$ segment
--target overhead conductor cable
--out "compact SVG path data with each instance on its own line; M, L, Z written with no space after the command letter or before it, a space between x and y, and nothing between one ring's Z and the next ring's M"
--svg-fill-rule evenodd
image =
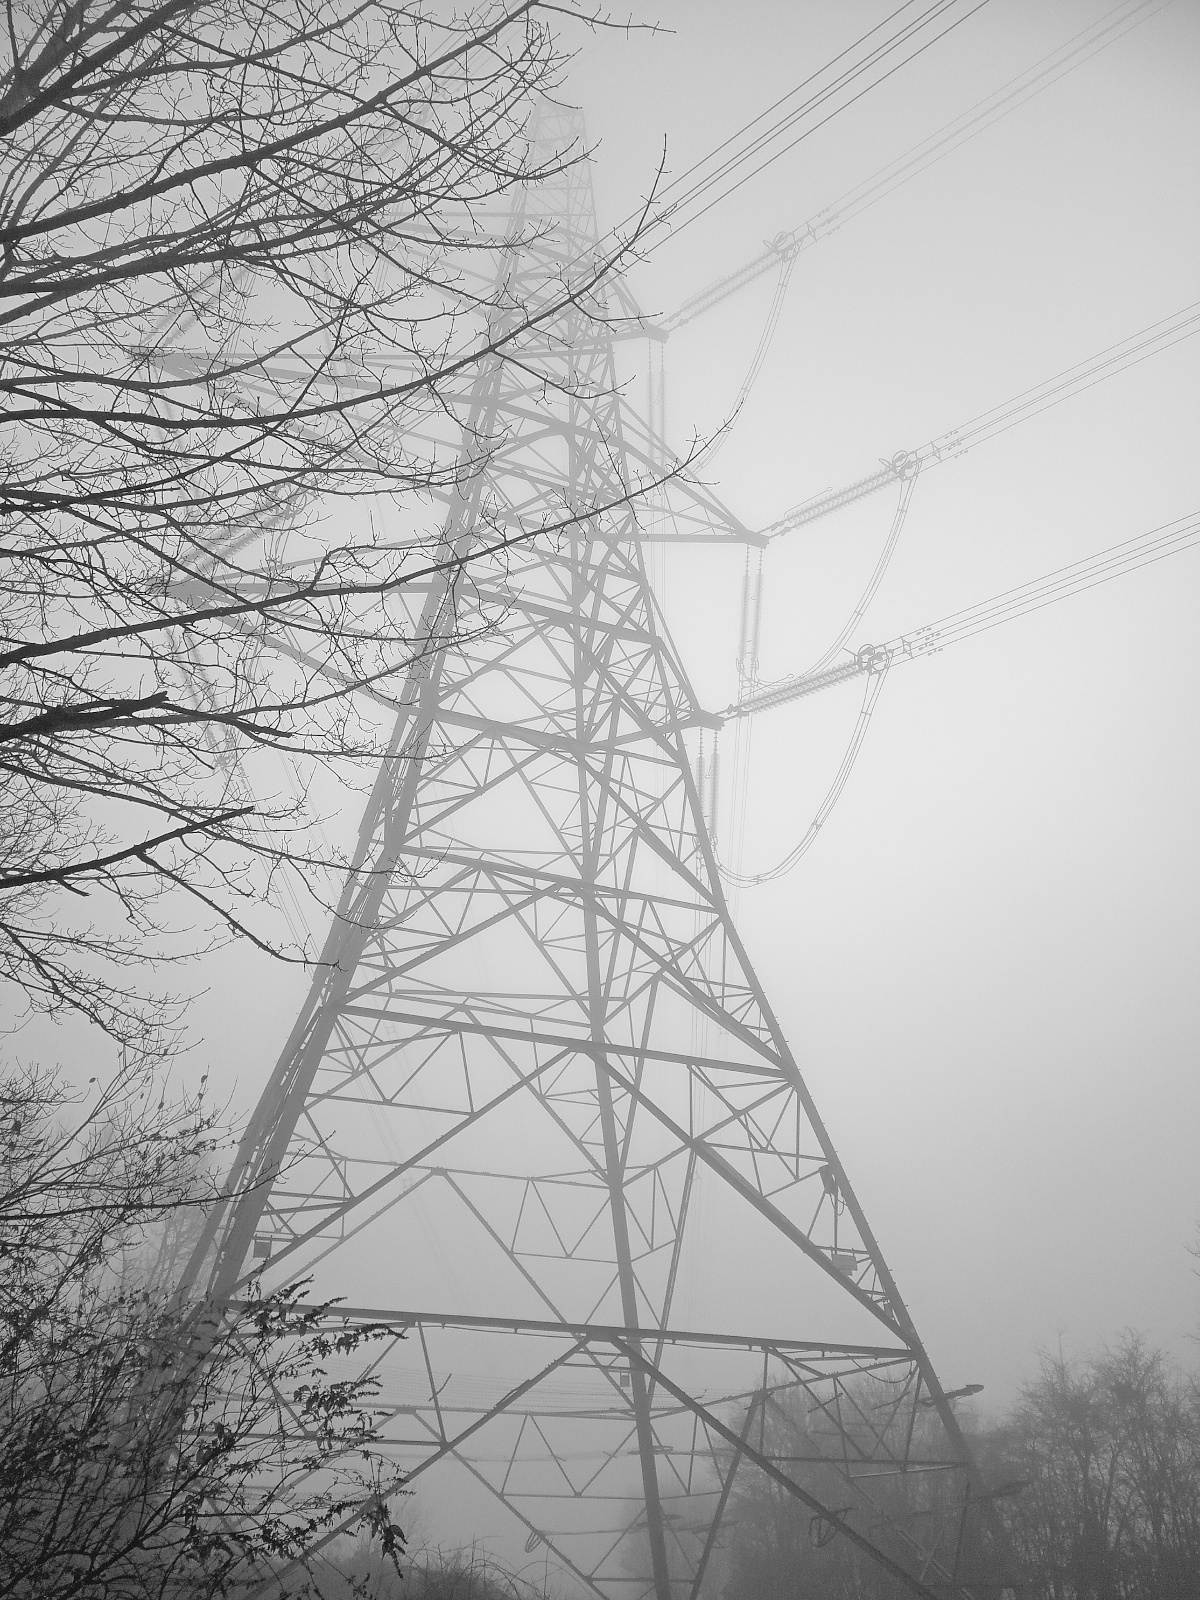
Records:
M773 268L777 263L836 231L842 225L869 208L1088 61L1169 4L1173 0L1126 0L979 102L861 182L798 227L777 234L761 253L742 267L690 297L658 324L667 333L695 319Z
M860 751L885 676L894 664L937 652L954 643L1200 545L1200 511L1151 530L891 640L881 646L863 645L843 663L815 672L761 686L729 707L723 714L727 720L745 719L865 674L868 680L860 714L835 780L803 838L776 866L760 874L744 874L721 865L722 877L741 887L770 882L791 870L811 846L844 789Z

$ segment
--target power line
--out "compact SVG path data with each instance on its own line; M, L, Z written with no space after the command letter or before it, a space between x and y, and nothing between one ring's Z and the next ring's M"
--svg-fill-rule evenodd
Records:
M693 212L672 228L676 234L702 217L781 157L787 154L869 93L919 57L985 6L989 0L978 0L972 9L958 18L840 104L781 148L775 150L749 172L744 173L699 210ZM831 88L814 97L811 103L790 116L777 133L757 141L738 162L729 164L729 170L747 160L797 122L810 110L820 109L835 91ZM669 212L667 220L673 220L678 210L719 181L726 173L722 170L707 180ZM869 60L847 77L846 84L852 84L875 64L877 60ZM947 5L938 12L939 16L951 8Z
M752 715L899 662L934 653L951 644L1090 589L1200 544L1200 512L1182 517L909 632L896 636L883 645L861 645L846 661L818 673L806 674L767 684L728 707L723 715L729 719Z
M997 437L1021 423L1087 391L1098 384L1200 332L1200 300L1140 330L964 422L913 451L900 451L881 463L880 468L849 485L818 495L794 508L762 531L774 539L868 496L898 480L918 466L926 470L946 460L955 459L981 443Z
M1200 544L1200 513L1193 513L961 610L881 646L863 645L840 666L763 686L724 712L728 719L746 718L863 675L867 679L862 707L834 780L803 837L774 867L757 874L747 874L719 865L723 879L738 887L754 887L786 876L811 848L845 788L860 753L885 677L894 664L940 651L949 645L1088 590Z
M832 784L803 837L773 868L758 874L746 874L718 863L723 880L739 887L755 887L786 875L811 848L845 788L861 750L887 671L886 666L868 677L862 705L848 745Z
M728 148L807 87L813 83L906 11L911 10L918 0L906 0L903 4L824 65L739 128L665 186L663 194L668 195Z
M656 228L669 223L676 234L842 112L853 105L985 6L989 0L980 0L848 98L837 98L877 67L960 8L966 0L936 0L919 15L903 23L891 36L857 56L876 34L919 2L910 0L844 50L670 182L661 191L647 218L643 213L631 213L614 233L618 234L640 222L642 241ZM743 173L698 211L686 212L720 183L775 144L806 117L834 102L823 117L784 146L770 151L751 171ZM709 171L710 164L781 106L823 78L848 56L855 59L829 82L823 84L750 140L743 148L736 148Z
M830 234L962 146L1111 45L1172 2L1168 0L1125 0L1119 5L919 143L834 200L799 227L778 234L764 250L744 266L685 300L678 309L658 325L670 332L700 316L783 261Z

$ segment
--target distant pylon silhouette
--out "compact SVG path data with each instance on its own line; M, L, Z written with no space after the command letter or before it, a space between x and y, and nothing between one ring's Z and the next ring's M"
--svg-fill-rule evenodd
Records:
M644 506L629 491L655 461L656 439L620 396L614 354L623 309L603 287L522 342L520 363L499 359L480 368L464 411L464 457L487 456L456 493L443 533L447 570L420 590L413 636L428 643L396 701L395 733L366 808L354 863L311 992L249 1126L204 1258L211 1292L231 1298L257 1271L278 1282L313 1273L316 1295L346 1297L341 1316L387 1323L397 1339L374 1354L397 1482L442 1484L481 1531L587 1594L668 1597L709 1593L737 1500L734 1474L763 1473L802 1506L815 1544L841 1537L882 1566L895 1593L964 1594L979 1486L954 1415L730 918L702 815L687 742L715 720L700 711L646 581ZM504 265L515 299L590 260L597 241L589 168L581 162L524 197L514 223L528 240ZM677 480L655 502L661 535L740 540L747 532L703 489ZM551 537L455 568L495 527L539 527L599 504L613 508ZM917 1521L900 1515L900 1473L939 1485ZM579 134L571 112L544 112L538 137L558 149Z

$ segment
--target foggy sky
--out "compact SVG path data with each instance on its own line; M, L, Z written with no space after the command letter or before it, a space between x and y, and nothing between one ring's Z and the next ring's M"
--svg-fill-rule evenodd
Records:
M1186 1246L1200 1217L1196 839L1199 552L1193 551L892 672L850 785L815 847L786 879L738 896L738 922L944 1381L985 1381L985 1403L1005 1404L1044 1346L1084 1350L1132 1325L1192 1360L1200 1294ZM800 258L768 360L708 478L752 527L926 439L1197 299L1200 7L1176 3ZM1195 509L1198 339L1190 340L925 476L918 486L899 554L857 638L881 640ZM596 187L602 216L614 221L649 184L665 136L669 171L679 171L889 12L888 5L674 3L653 8L674 34L597 42L583 52L571 84L599 144ZM659 251L630 280L646 309L665 312L1046 54L1110 7L999 0ZM895 498L884 494L774 545L769 555L762 675L801 671L839 631L887 533ZM839 763L862 693L854 684L756 719L742 867L771 867L803 834ZM770 276L671 337L667 350L667 433L676 450L724 420L761 331L775 282ZM668 559L665 602L675 638L705 704L717 709L733 698L740 556L692 550ZM730 842L728 762L717 843Z
M947 1385L979 1381L996 1407L1033 1371L1039 1345L1084 1350L1130 1325L1189 1356L1200 1300L1186 1247L1200 1218L1197 961L1197 603L1200 553L1193 551L893 672L849 787L816 846L787 878L736 897L739 926L934 1361ZM1180 1L801 258L767 363L709 478L752 527L827 486L838 485L1196 299L1200 8ZM919 482L902 547L859 637L882 640L1196 508L1197 337L943 467ZM651 182L666 138L669 168L679 171L888 12L887 4L637 3L635 16L661 19L674 33L600 36L584 47L563 92L587 111L602 223L622 219ZM649 312L667 311L1055 47L1107 7L994 0L979 15L636 269L631 287ZM802 670L836 633L874 560L893 513L885 494L772 548L762 654L764 677ZM764 715L754 727L743 866L769 867L802 835L828 785L859 708L855 686ZM308 984L305 976L238 950L208 963L200 1052L241 1111L252 1108ZM667 349L667 432L676 449L722 422L756 343L774 286L770 276L672 338ZM665 561L666 616L702 702L715 710L733 698L740 554L690 550ZM644 349L629 350L629 400L643 406Z

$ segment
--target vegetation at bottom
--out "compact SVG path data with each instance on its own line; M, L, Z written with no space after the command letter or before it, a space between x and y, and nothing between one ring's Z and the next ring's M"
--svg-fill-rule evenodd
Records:
M972 1503L940 1473L923 1470L921 1440L914 1441L914 1467L878 1498L900 1543L907 1530L936 1529L937 1555L973 1594L993 1600L1009 1591L1021 1600L1195 1600L1200 1594L1200 1382L1131 1332L1110 1347L1084 1359L1045 1355L1038 1375L1001 1420L974 1424L969 1435L983 1489ZM731 1500L731 1537L711 1593L732 1600L889 1600L900 1593L895 1580L812 1510L753 1468L741 1468ZM817 1453L820 1418L796 1400L770 1415L763 1425L769 1454L792 1457L795 1481L855 1524L850 1492L835 1498L828 1467L805 1466L803 1457Z
M178 1272L212 1192L206 1173L221 1141L201 1098L167 1102L150 1072L130 1070L81 1092L34 1068L0 1075L0 1110L6 1141L0 1165L0 1593L35 1600L224 1600L287 1571L289 1594L312 1592L306 1552L354 1504L366 1503L365 1525L384 1556L395 1557L401 1540L377 1491L372 1384L331 1379L328 1365L374 1339L375 1330L331 1328L324 1307L303 1304L303 1284L221 1305L183 1293Z
M376 1600L535 1600L557 1600L562 1591L518 1578L491 1559L473 1550L424 1550L413 1553L400 1569L381 1557L377 1549L365 1541L350 1555L340 1555L331 1561L331 1573L323 1587L328 1600L358 1600L358 1596Z
M221 1307L184 1293L180 1276L210 1200L223 1137L203 1098L167 1100L151 1071L132 1070L80 1091L32 1067L0 1075L0 1413L0 1594L39 1600L226 1600L283 1576L285 1593L348 1600L506 1600L542 1592L477 1554L406 1551L403 1498L377 1446L372 1383L338 1380L339 1360L378 1335L369 1326L340 1331L329 1307L305 1305L303 1285ZM934 1549L940 1569L982 1600L1010 1591L1024 1600L1195 1600L1200 1594L1200 1382L1130 1333L1086 1360L1051 1354L1005 1418L970 1429L979 1485L964 1502L960 1475L937 1471L933 1412L911 1437L910 1469L873 1488L873 1525L854 1506L852 1475L831 1462L821 1434L830 1422L801 1389L774 1396L746 1430L751 1442L850 1528L899 1553L911 1533ZM898 1583L832 1522L742 1460L703 1593L712 1600L891 1600ZM897 1413L866 1392L855 1396L860 1417Z
M190 1036L187 962L230 940L290 962L312 962L345 878L346 849L325 839L322 796L367 787L396 754L391 711L428 655L501 626L506 611L472 575L524 541L564 537L646 489L631 481L613 503L580 487L536 525L481 489L470 535L446 543L442 508L473 495L504 436L481 428L461 399L508 367L528 373L523 337L586 305L645 238L639 221L572 269L497 271L497 256L540 235L519 199L587 157L571 137L557 150L530 141L536 109L559 92L573 40L611 24L585 0L9 0L0 49L0 1017L41 1027L22 1057L6 1031L0 1073L0 1600L227 1600L264 1591L347 1600L505 1600L539 1591L474 1554L407 1553L370 1383L330 1376L379 1330L344 1328L298 1284L232 1301L204 1299L202 1225L220 1198L230 1139L202 1096L174 1093ZM1195 1382L1133 1336L1087 1361L1050 1357L1008 1417L974 1436L985 1488L966 1512L935 1473L907 1472L884 1495L897 1528L937 1525L942 1556L984 1596L1010 1587L1032 1600L1200 1600L1200 1403ZM743 1468L704 1594L712 1600L882 1600L898 1587L813 1509ZM804 1461L815 1419L786 1403L761 1426L828 1507L845 1505ZM32 1064L49 1036L69 1067Z

